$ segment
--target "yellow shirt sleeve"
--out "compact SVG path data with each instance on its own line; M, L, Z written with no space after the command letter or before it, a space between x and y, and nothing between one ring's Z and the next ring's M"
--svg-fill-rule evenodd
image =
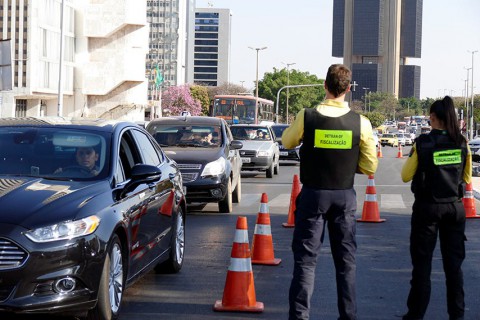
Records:
M417 170L418 164L418 155L416 151L416 143L412 147L412 151L404 164L402 168L401 175L403 182L408 182L412 180ZM471 152L469 146L467 145L468 152L467 155L465 167L463 176L463 180L467 183L471 183L472 173L472 161Z
M412 180L417 170L418 164L418 155L416 151L416 144L414 143L410 152L409 156L404 164L402 168L401 175L403 183L404 182L408 182Z
M467 152L466 164L464 170L463 179L467 184L472 182L472 157L470 148L467 143L468 154Z
M289 127L285 129L282 135L282 143L286 149L292 149L299 145L300 145L302 139L304 134L304 108L298 112L294 121Z
M360 127L361 125L360 142L359 146L360 152L358 164L358 171L364 174L369 175L373 175L376 171L378 164L378 160L376 152L376 145L373 137L373 133L371 124L369 120L365 117L361 115L361 120Z

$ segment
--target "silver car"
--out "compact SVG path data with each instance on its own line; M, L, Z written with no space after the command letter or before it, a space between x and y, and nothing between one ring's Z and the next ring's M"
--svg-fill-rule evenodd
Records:
M266 171L266 177L270 178L279 173L279 146L275 139L276 138L273 131L270 126L264 125L232 125L230 128L234 139L243 142L243 147L240 151L240 155L242 159L242 171Z

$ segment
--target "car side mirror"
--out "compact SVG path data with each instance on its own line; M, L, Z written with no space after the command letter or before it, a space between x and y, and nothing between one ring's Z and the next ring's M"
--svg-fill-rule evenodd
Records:
M233 140L232 142L231 140L230 147L231 149L235 150L243 148L243 144L242 142L237 140Z
M160 180L161 176L161 171L158 167L150 165L142 164L137 164L132 167L131 173L131 179L125 186L121 192L119 196L121 198L125 196L125 194L131 191L139 185L143 183L150 183L155 182Z

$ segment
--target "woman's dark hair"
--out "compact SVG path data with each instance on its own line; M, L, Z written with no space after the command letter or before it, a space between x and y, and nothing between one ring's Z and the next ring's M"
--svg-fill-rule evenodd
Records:
M443 122L450 137L453 139L457 146L460 146L465 139L462 135L458 123L453 101L451 97L446 96L441 100L437 100L431 105L430 110L430 114L434 113L439 120Z

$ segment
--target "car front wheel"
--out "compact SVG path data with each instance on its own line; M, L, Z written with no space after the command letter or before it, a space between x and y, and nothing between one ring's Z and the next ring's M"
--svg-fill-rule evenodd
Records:
M269 178L273 178L274 172L274 163L273 160L271 164L266 171L266 177Z
M233 192L233 196L232 194L233 199L233 203L240 203L241 199L241 177L239 173L239 175L237 185Z
M232 188L231 178L229 178L227 184L227 189L225 197L220 201L218 202L219 212L222 213L231 213L233 210Z
M124 289L125 273L124 260L122 252L122 245L117 235L115 234L109 244L100 281L98 292L97 305L88 312L87 319L91 320L108 319L115 319L118 317L123 295Z
M280 166L279 159L277 159L276 164L274 168L274 174L277 175L279 174Z

